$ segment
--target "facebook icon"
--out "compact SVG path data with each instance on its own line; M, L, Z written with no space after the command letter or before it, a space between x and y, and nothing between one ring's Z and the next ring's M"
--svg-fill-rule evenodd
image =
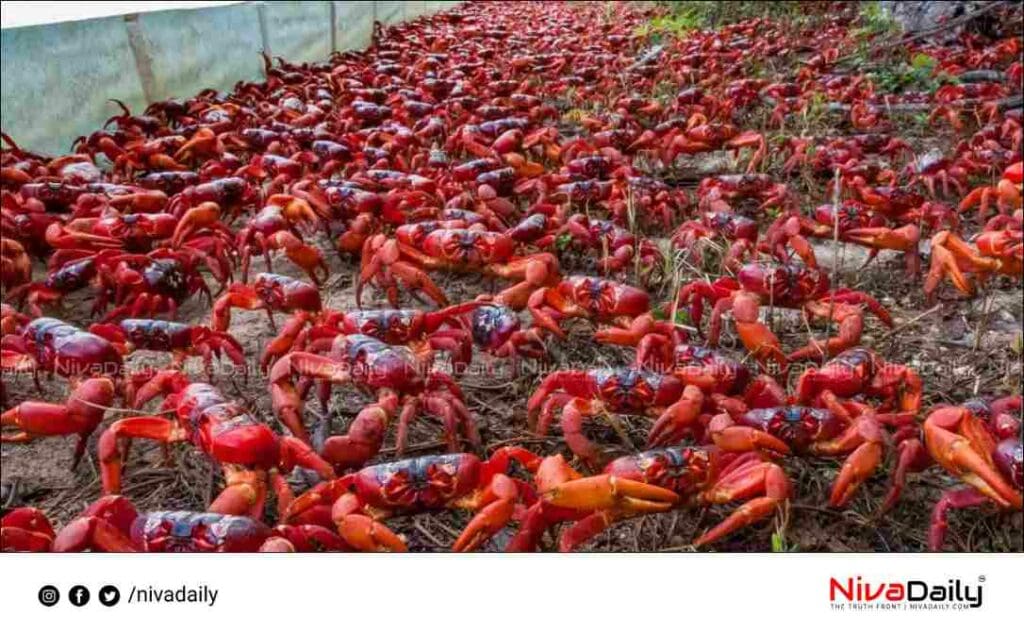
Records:
M80 607L86 605L90 599L90 593L88 589L80 584L72 587L69 593L69 601L75 606Z

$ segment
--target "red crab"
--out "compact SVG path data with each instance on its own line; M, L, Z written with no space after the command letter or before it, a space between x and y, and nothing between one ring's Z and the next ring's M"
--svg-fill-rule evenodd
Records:
M1024 181L1024 163L1016 162L1006 168L997 184L993 186L988 185L979 187L968 193L960 202L959 209L962 213L972 207L978 206L980 217L986 217L990 208L992 200L996 199L996 206L1000 213L1007 214L1022 206L1022 181Z
M928 540L930 549L937 551L942 549L948 527L947 519L948 511L995 502L1000 509L1019 512L1022 508L1022 492L1024 488L1024 449L1020 436L1020 396L998 400L991 405L967 403L960 407L947 406L934 409L924 421L924 439L928 452L941 467L966 483L968 487L947 491L936 505L932 517Z
M680 447L656 449L622 457L610 462L598 476L584 477L569 467L561 456L548 457L538 468L535 478L539 501L528 510L519 532L510 544L509 551L536 551L543 532L558 522L573 521L572 525L562 531L559 540L559 551L568 552L593 538L614 523L633 516L666 511L682 506L701 507L745 501L728 517L695 540L693 545L698 547L715 542L742 528L756 523L782 508L792 496L792 485L782 468L756 452L728 453L714 446Z
M804 454L827 456L847 456L833 485L829 504L838 507L844 506L859 487L880 466L886 441L881 425L871 408L851 402L829 401L827 409L783 404L751 409L737 416L726 412L713 417L706 430L716 446L729 452L762 451L777 455Z
M0 436L2 443L25 443L42 436L78 434L79 438L74 450L71 469L75 469L84 453L89 438L102 421L108 409L113 403L116 392L113 380L107 377L85 378L72 388L64 405L41 401L26 401L4 412L0 418L0 427L14 427L17 432Z
M212 359L224 354L240 369L244 371L246 364L241 344L228 333L216 331L207 327L169 321L145 319L126 319L116 324L104 323L90 326L89 331L112 342L123 356L137 349L171 352L172 356L171 368L179 370L188 356L201 356L208 378L212 378Z
M920 258L918 254L920 231L918 224L923 224L924 216L930 211L934 210L929 221L941 219L943 210L930 202L896 219L901 225L895 228L890 227L891 218L875 212L868 206L853 200L843 202L837 210L830 205L822 205L816 208L814 214L814 235L830 239L838 223L839 239L871 249L867 263L874 259L881 249L901 251L904 255L908 274L917 275L920 268Z
M51 551L56 533L47 517L39 509L32 507L18 507L11 510L0 519L0 552L47 552Z
M283 249L287 258L307 273L312 281L319 286L330 273L320 251L304 242L302 232L310 233L327 218L317 213L306 200L289 195L275 194L267 199L262 209L249 220L237 236L236 247L241 254L242 272L242 281L247 282L252 254L263 254L268 273L273 271L270 258L271 250ZM180 244L197 228L220 225L220 209L216 204L208 202L191 209L183 216L174 236L174 244ZM323 279L316 274L323 271Z
M263 358L267 362L286 350L286 339L291 338L295 341L288 349L302 349L315 352L328 350L334 337L340 334L362 334L378 339L388 345L407 345L421 358L434 351L448 351L456 373L460 373L471 363L473 338L471 331L460 318L483 305L481 301L472 301L429 312L410 309L374 309L343 312L331 311L316 321L310 330L302 329L306 322L316 316L298 314L291 319L274 342L275 349Z
M703 408L704 398L700 389L692 385L686 385L674 376L632 367L556 371L546 376L529 400L527 406L528 421L530 428L540 435L545 435L558 409L562 410L560 421L564 438L572 452L592 466L599 466L603 460L598 450L583 434L584 417L602 413L641 415L658 418L649 435L650 445L664 445L677 440L685 434L697 419Z
M39 436L77 434L79 438L73 453L72 470L76 467L83 454L89 437L102 421L107 410L113 403L122 371L123 361L119 352L105 339L53 318L33 319L13 333L5 334L0 344L3 371L31 372L39 390L38 372L56 373L70 381L71 391L65 404L36 401L27 401L4 412L0 421L3 427L15 427L18 432L1 437L3 442L27 442ZM6 399L0 389L0 404ZM13 319L18 323L15 317L7 316L6 321Z
M990 274L999 274L1020 278L1024 273L1024 235L1020 228L980 232L971 244L952 231L940 231L932 237L931 265L924 284L925 295L930 299L934 297L935 290L944 278L948 278L962 295L971 296L974 292L974 285L964 273L973 273L982 284Z
M105 291L111 291L116 307L103 317L104 321L113 321L125 315L133 317L169 312L172 318L176 317L178 306L191 296L202 293L212 302L210 290L198 269L198 257L190 251L174 251L167 249L159 249L144 255L123 254L112 259L113 271L106 266L100 266L102 285Z
M103 432L98 443L98 450L104 494L117 494L121 488L122 455L119 441L128 438L147 438L166 444L190 442L222 466L226 487L210 505L209 512L257 517L262 516L267 493L268 480L276 492L280 513L291 502L291 492L281 473L288 473L296 466L310 468L326 479L334 476L334 469L297 437L279 436L239 404L224 397L216 387L206 383L192 383L178 370L161 370L138 389L133 407L137 409L158 395L166 394L161 410L173 411L176 420L153 416L127 417L114 422Z
M541 358L547 354L542 331L537 326L524 329L518 314L506 306L498 304L478 306L470 316L470 327L474 343L485 351L496 357L503 358L508 357L514 359L518 357Z
M424 234L416 225L405 225L397 229L394 238L379 236L367 241L364 248L360 275L356 290L357 306L361 302L362 287L372 279L386 290L392 305L397 305L397 281L401 281L411 290L423 292L439 305L446 305L448 301L444 294L425 273L423 269L475 272L513 280L518 283L498 294L494 300L516 308L524 307L530 291L553 284L559 278L559 268L556 257L549 253L537 253L521 256L514 256L519 244L511 235L473 229L437 229Z
M706 393L719 393L727 395L742 393L749 383L750 371L741 363L721 354L710 348L682 343L674 344L671 338L653 332L643 337L637 346L636 365L672 374L686 385L694 385Z
M700 220L688 220L680 224L672 236L672 244L675 248L685 252L693 265L699 267L703 265L707 249L701 247L709 240L720 239L728 244L728 253L722 261L727 269L731 267L731 260L737 260L742 253L751 249L758 239L758 224L754 219L728 211L710 211L702 214Z
M28 282L13 288L8 293L8 299L23 305L27 302L29 311L36 316L43 316L42 305L55 304L59 306L66 295L72 292L90 287L96 291L92 312L103 312L108 301L109 275L100 275L103 267L115 263L123 253L115 250L105 250L93 255L86 256L61 264L51 260L51 270L42 282Z
M600 277L572 276L563 279L551 287L538 289L530 297L528 305L535 326L553 333L560 338L567 337L559 323L568 318L581 318L612 327L599 329L594 335L597 342L621 345L635 345L645 334L657 331L673 337L681 336L675 327L666 322L656 321L650 312L650 298L647 291Z
M775 182L768 174L749 173L743 174L720 175L704 178L700 183L697 190L699 211L722 212L733 212L741 203L749 200L759 203L757 210L762 211L771 207L789 208L792 203L792 198L785 184Z
M293 313L293 319L302 319L309 315L317 316L323 311L320 293L316 286L287 276L271 273L259 273L251 284L235 283L228 287L227 291L215 302L212 312L212 329L223 332L227 330L230 324L230 315L232 307L250 310L265 309L272 328L277 329L272 315L274 311Z
M31 280L31 273L32 263L23 245L19 241L3 236L0 240L0 285L5 289L17 287L27 283Z
M651 241L637 236L610 220L601 220L589 218L583 214L574 214L562 225L537 242L537 246L543 249L577 247L589 253L603 253L602 257L597 261L597 268L606 276L632 270L635 258L639 258L635 268L639 273L640 282L647 286L663 277L666 265L664 257L659 248Z
M917 372L906 366L887 362L873 351L862 347L855 347L842 352L818 368L809 368L800 375L796 389L796 399L801 404L819 406L830 399L839 398L849 398L861 395L883 399L883 403L877 410L881 412L876 416L879 420L912 422L920 408L923 388L923 383ZM886 414L887 411L897 411L893 414Z
M17 526L5 516L2 537L4 551L50 551L59 553L84 551L126 553L139 552L293 552L348 551L347 547L332 531L317 525L281 525L271 528L252 518L208 512L176 511L154 511L140 514L127 498L116 495L107 495L97 500L55 535L44 514L35 508L19 508L10 514L17 514Z
M763 135L753 130L742 131L732 124L724 123L709 123L704 115L696 113L687 120L677 119L651 130L647 130L628 147L630 151L651 148L656 145L660 151L663 162L670 165L679 154L695 154L714 151L721 149L731 150L738 155L741 149L749 147L755 150L747 166L747 172L754 172L766 154L766 145Z
M863 326L863 314L860 305L865 305L887 325L892 326L891 316L877 301L864 293L843 288L829 290L829 277L823 270L792 264L777 266L750 264L740 270L736 279L725 277L712 283L693 282L682 288L678 299L679 303L691 302L690 313L693 323L700 323L704 300L714 303L708 340L711 346L717 345L723 313L732 311L737 332L744 345L759 362L775 361L783 370L788 362L833 355L858 343ZM814 341L787 356L783 353L777 338L759 319L759 309L762 301L769 301L776 307L801 309L810 316L830 319L839 324L838 334L824 341Z
M303 352L292 352L277 360L270 372L271 397L275 415L298 437L306 437L303 419L304 397L294 384L293 375L318 380L326 387L318 394L325 408L331 385L351 383L377 396L377 401L363 409L353 421L347 435L328 438L321 452L327 460L339 468L360 467L380 450L387 424L401 405L397 434L396 445L399 455L405 450L408 427L420 408L441 418L450 450L457 450L460 434L476 447L480 441L475 424L467 407L461 389L449 375L433 370L407 347L388 345L364 334L340 335L334 339L329 357Z
M304 521L306 515L317 515L318 507L329 506L329 519L348 546L360 551L407 552L405 540L381 522L390 516L426 513L455 508L469 509L475 514L451 547L455 552L475 550L510 522L524 503L533 503L535 496L529 484L507 475L513 460L532 472L541 459L527 450L516 447L506 447L496 451L487 461L466 453L425 456L373 465L331 481L320 484L296 499L284 515L286 521Z

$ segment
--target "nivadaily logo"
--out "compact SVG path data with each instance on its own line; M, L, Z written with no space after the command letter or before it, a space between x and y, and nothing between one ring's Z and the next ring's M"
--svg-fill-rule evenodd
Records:
M957 579L949 579L939 583L916 579L875 582L857 576L841 578L831 577L829 584L829 599L833 610L844 610L848 607L853 610L889 609L932 610L978 608L982 607L985 576L979 576L976 583Z

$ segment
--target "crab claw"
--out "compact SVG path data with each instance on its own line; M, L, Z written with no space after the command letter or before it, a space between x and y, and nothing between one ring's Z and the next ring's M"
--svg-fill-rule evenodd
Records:
M208 201L200 204L187 210L176 226L171 242L174 247L180 247L183 242L197 231L201 229L218 225L221 217L221 210L218 204Z
M707 428L714 443L725 451L736 452L744 452L754 450L765 450L780 454L787 454L791 452L788 445L780 439L762 431L753 428L736 425L729 414L720 414L713 417Z
M337 523L338 532L348 544L359 551L368 552L404 552L408 550L404 540L381 523L362 515L350 515L340 519Z
M452 548L456 552L472 551L506 525L513 517L518 490L514 482L505 475L497 474L490 486L490 491L499 498L483 507L472 519L457 539Z
M924 434L926 446L930 454L944 469L960 478L1003 507L1021 508L1024 503L1020 492L1002 477L987 455L980 453L968 438L950 430L972 426L971 413L960 407L946 407L933 412L924 422ZM982 423L974 421L978 426Z
M332 508L332 520L337 527L339 535L351 546L359 551L368 552L407 552L407 547L403 539L381 523L367 516L358 513L360 509L360 504L356 496L352 494L345 494L336 501Z
M300 268L308 275L315 285L319 286L326 282L330 274L330 270L327 266L320 251L316 248L308 245L289 231L282 230L270 235L266 240L266 247L272 249L283 249L287 258ZM324 273L322 279L317 275L320 270Z
M834 483L830 497L830 505L834 507L841 507L845 505L863 482L877 469L882 459L882 444L870 442L861 445L846 459Z
M295 498L288 506L282 514L281 519L282 523L294 524L298 522L300 517L314 508L331 504L343 494L348 484L348 479L341 478L317 484L304 493Z
M32 507L20 507L9 511L0 521L0 551L9 552L45 552L50 551L55 535L53 528L46 516L39 509Z
M587 511L614 509L637 513L665 512L679 501L678 495L673 491L660 487L607 474L595 476L576 479L559 484L544 491L541 495L543 501L556 507Z
M868 247L882 249L905 251L916 249L920 238L920 233L916 225L906 225L897 229L892 229L885 227L864 227L851 229L843 233L843 239L852 242Z
M704 401L703 394L700 389L692 385L686 385L681 399L666 409L656 422L649 435L648 445L652 447L657 446L664 446L680 440L688 429L696 424L702 410Z

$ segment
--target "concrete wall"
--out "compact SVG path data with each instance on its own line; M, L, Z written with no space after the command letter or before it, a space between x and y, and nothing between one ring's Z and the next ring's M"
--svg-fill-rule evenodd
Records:
M98 129L108 117L120 111L106 100L117 97L135 111L141 111L148 103L172 97L186 98L205 88L229 89L236 81L262 79L261 49L294 62L315 61L328 57L332 50L359 50L369 45L374 19L389 25L453 7L460 2L430 1L404 2L399 1L339 2L249 2L228 6L154 12L63 23L0 30L0 105L0 127L24 148L46 153L64 153L75 138Z

